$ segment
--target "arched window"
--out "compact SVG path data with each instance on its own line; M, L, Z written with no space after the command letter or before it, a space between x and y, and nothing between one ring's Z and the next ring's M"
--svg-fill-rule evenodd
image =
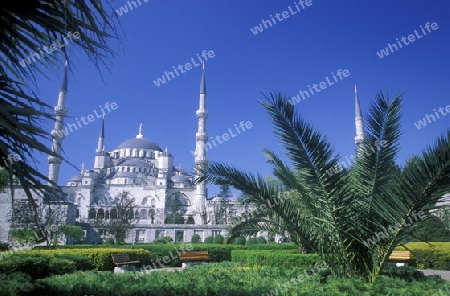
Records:
M138 217L143 220L144 220L148 219L147 211L144 209L143 208L140 212L140 216Z
M117 209L112 209L110 213L110 218L113 219L117 219Z
M96 213L95 209L91 208L89 211L88 216L89 219L95 219L96 217Z
M79 218L80 217L80 213L78 207L76 210L76 218Z
M139 212L137 209L135 212L135 217L139 217Z
M105 219L109 219L110 217L110 212L107 210L106 209L105 215Z
M97 215L97 216L99 219L103 219L105 216L104 209L99 209Z

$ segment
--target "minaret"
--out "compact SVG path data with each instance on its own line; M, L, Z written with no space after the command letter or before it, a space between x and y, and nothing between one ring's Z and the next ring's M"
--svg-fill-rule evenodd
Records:
M198 166L207 160L206 155L206 145L208 138L206 130L206 121L208 117L208 113L206 109L206 86L205 77L204 62L202 66L202 71L200 87L199 109L195 112L198 119L198 129L196 135L195 165ZM204 182L196 184L196 211L199 213L203 204L206 199L206 186Z
M360 103L359 99L358 94L357 86L355 84L355 123L356 131L355 142L358 147L358 151L361 149L363 141L363 135L364 131L363 124L363 117L361 112Z
M68 64L66 60L64 71L64 75L63 80L60 91L58 96L58 100L57 104L54 108L55 120L54 128L51 132L52 140L52 145L51 150L57 155L52 155L48 156L49 168L48 178L50 182L49 181L49 185L57 185L58 181L59 171L60 165L62 161L61 155L62 149L62 141L65 136L64 129L63 131L65 116L67 113L66 105L67 85L67 78Z
M98 141L98 145L96 150L96 154L94 162L94 169L98 172L106 167L106 160L107 154L105 150L104 141L105 136L104 127L104 117L103 115L101 128Z

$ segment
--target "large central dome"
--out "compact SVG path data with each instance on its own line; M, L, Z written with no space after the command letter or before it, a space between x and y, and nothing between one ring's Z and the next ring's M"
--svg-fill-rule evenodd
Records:
M157 143L143 137L142 132L142 123L139 128L139 133L136 137L136 138L129 139L121 143L118 147L118 149L130 148L135 149L133 148L140 149L149 149L162 152L162 150Z
M149 149L158 151L162 151L158 144L148 139L144 138L133 138L125 141L121 143L118 147L118 149L129 148L145 149Z

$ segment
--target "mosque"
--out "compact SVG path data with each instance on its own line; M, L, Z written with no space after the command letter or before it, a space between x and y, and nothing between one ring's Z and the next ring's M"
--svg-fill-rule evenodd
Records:
M189 241L194 234L200 235L201 239L218 234L226 235L230 218L246 210L234 198L223 203L219 197L208 199L206 184L194 182L196 176L183 171L181 166L177 167L173 166L173 156L167 149L163 150L158 144L144 137L141 124L138 134L133 138L127 139L110 152L105 150L105 131L104 120L102 120L94 162L93 169L82 169L80 173L71 178L62 189L66 195L64 220L60 223L82 226L85 231L84 243L100 242L109 236L107 230L96 229L91 223L96 219L112 219L118 215L114 199L124 192L128 192L128 198L134 199L135 209L134 216L138 222L130 233L127 242L152 242L156 237L169 236L175 240ZM200 85L199 108L195 113L198 121L198 129L195 135L196 148L193 153L196 165L206 160L207 143L208 137L206 129L208 114L206 107L207 98L205 72L202 68ZM66 104L68 89L66 64L64 76L57 104L54 109L56 120L52 132L52 149L57 155L61 155L64 132L64 121L67 113ZM55 156L48 156L49 170L48 177L51 183L58 184L59 171L62 160ZM184 224L168 224L165 219L175 206L182 209ZM11 217L12 208L8 192L0 194L0 213L6 213L5 217ZM0 240L4 241L8 240L8 231L11 227L7 219L0 220ZM15 198L18 203L26 204L26 196L20 186L15 187ZM214 217L220 205L225 207L220 210L225 219ZM41 200L38 195L35 200ZM220 224L214 223L220 220Z

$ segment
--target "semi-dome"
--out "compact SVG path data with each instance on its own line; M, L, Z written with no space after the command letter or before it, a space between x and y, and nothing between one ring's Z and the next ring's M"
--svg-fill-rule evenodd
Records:
M190 179L185 175L176 175L171 177L171 181L175 183L190 183Z
M74 176L68 181L71 182L81 182L82 180L82 176L83 175L79 174Z
M130 159L125 159L124 161L117 163L117 166L130 166L147 167L151 167L151 165L147 162L143 160L138 159L134 159L132 158Z
M149 149L163 152L162 151L158 144L148 139L144 138L133 138L125 141L121 143L118 147L118 149L130 148L143 149Z

